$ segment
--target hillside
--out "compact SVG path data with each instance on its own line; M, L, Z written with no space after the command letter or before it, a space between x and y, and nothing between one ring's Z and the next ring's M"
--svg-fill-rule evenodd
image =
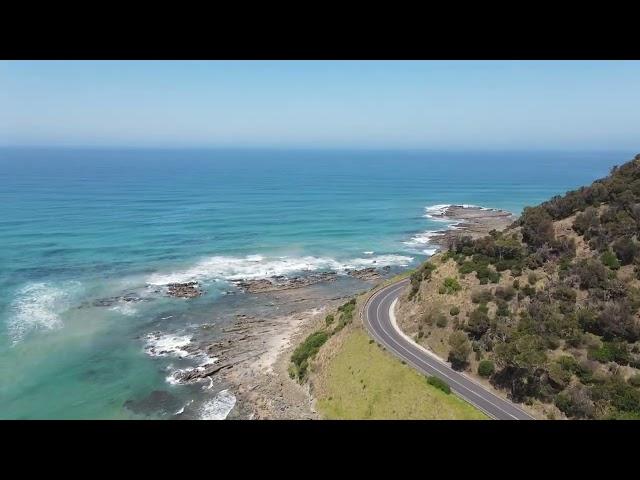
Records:
M284 383L299 384L306 389L318 415L325 419L487 419L486 415L452 393L447 385L432 377L425 377L392 355L368 336L357 313L375 289L357 296L335 309L329 309L323 322L308 325L298 343L288 354L290 379ZM394 278L382 283L393 282ZM396 280L408 274L401 274Z
M640 228L640 154L633 160L612 170L609 176L525 210L520 218L508 228L481 238L459 237L452 240L448 249L422 265L411 277L411 285L397 305L401 328L418 342L449 360L454 368L466 371L515 401L529 405L548 418L582 418L591 419L640 418L640 245L638 239Z

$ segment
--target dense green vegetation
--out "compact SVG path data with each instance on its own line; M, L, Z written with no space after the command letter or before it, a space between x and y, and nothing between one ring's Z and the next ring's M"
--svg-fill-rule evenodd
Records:
M612 170L609 176L594 183L525 210L520 218L504 232L493 231L482 239L460 238L451 245L445 257L456 262L460 276L474 274L481 285L468 293L475 307L466 318L462 317L449 337L451 349L449 360L458 368L466 368L469 339L478 359L483 358L477 373L488 378L496 387L508 390L509 396L516 401L529 402L534 399L554 405L567 416L575 418L640 418L640 242L640 154L634 160Z
M437 377L433 376L428 376L427 379L427 383L437 388L447 394L450 394L451 391L449 385L444 381Z
M442 294L453 294L461 290L462 287L456 278L445 278L441 287L439 291Z
M293 371L295 376L299 379L303 379L306 375L309 361L319 350L322 345L326 342L330 335L325 331L316 331L308 336L294 351L291 358L291 362L295 368Z
M289 374L292 378L296 378L302 383L306 378L310 360L316 355L322 345L328 340L330 336L339 331L353 320L353 316L356 306L356 299L354 298L339 307L337 314L339 315L338 324L331 330L328 328L334 323L335 319L334 315L328 314L325 318L325 328L311 333L294 351L291 357L291 364L289 368Z
M478 368L478 374L483 377L488 378L495 372L495 367L494 363L490 360L483 360L479 363Z

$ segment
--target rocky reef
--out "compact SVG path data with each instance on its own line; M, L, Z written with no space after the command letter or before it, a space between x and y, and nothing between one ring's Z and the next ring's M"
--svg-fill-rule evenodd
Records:
M289 277L281 276L274 276L267 279L245 280L238 280L233 283L242 290L249 293L262 293L299 288L304 287L325 281L334 281L337 275L337 272L320 272L302 276Z
M193 282L179 283L171 283L167 285L167 295L172 297L181 298L193 298L201 296L204 293L200 287L198 282L192 281Z

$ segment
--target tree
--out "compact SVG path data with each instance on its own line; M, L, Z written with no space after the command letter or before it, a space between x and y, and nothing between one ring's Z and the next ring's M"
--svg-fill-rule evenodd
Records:
M465 328L466 331L470 334L472 338L477 339L481 338L484 334L488 331L490 324L489 318L487 313L488 311L486 305L482 304L470 314L469 320Z
M464 369L468 363L468 357L472 350L471 345L465 333L459 330L452 333L449 338L450 351L449 351L448 359L451 363L453 369L459 370Z
M521 218L522 233L524 242L534 249L539 247L554 240L554 232L552 218L543 207L526 207Z
M498 363L504 366L512 366L516 368L527 370L529 372L533 372L544 365L546 361L545 344L542 338L533 334L525 334L514 339L514 340L499 344L496 349Z

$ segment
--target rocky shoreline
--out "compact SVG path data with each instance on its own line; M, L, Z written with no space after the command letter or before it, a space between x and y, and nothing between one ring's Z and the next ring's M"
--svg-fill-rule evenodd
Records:
M446 249L461 236L470 236L474 238L480 237L486 235L492 230L503 230L513 223L518 218L510 212L504 210L472 206L450 205L445 208L442 212L429 215L431 218L449 221L455 223L448 228L435 232L429 236L429 243L436 245L441 249Z
M339 280L344 282L348 277L362 282L360 292L365 291L371 286L392 273L390 267L373 267L346 270L344 275L329 271L291 277L275 276L264 279L236 280L233 284L243 293L264 295L270 301L264 305L275 307L272 314L257 314L253 312L237 313L234 319L222 328L218 337L206 341L206 335L188 348L194 354L213 360L194 368L175 373L176 382L185 384L213 382L227 384L238 402L227 418L248 419L312 419L320 417L313 407L313 399L308 385L300 385L289 377L288 370L292 351L310 332L323 324L325 313L343 303L355 293L339 295L315 297L310 293ZM429 242L444 248L459 235L482 236L494 229L499 230L511 224L516 219L510 212L476 207L450 206L434 217L456 223L451 228L434 233ZM180 288L189 292L198 285L184 285ZM289 310L279 315L278 310ZM202 325L203 332L208 325ZM342 287L336 286L338 293Z
M312 406L312 399L307 385L301 385L287 376L292 351L310 330L324 323L325 312L342 304L354 295L371 287L372 283L390 275L392 269L388 267L369 267L347 271L342 275L332 272L322 272L303 277L272 277L268 279L239 281L235 284L246 293L259 294L265 307L262 312L246 309L218 327L214 324L204 324L193 334L190 345L182 347L193 358L207 360L196 367L177 370L172 374L172 381L183 385L202 384L204 389L213 384L227 386L238 401L228 418L245 419L310 419L318 417ZM332 287L334 282L342 282Z
M337 278L337 272L321 272L311 274L304 276L296 276L291 278L284 276L274 276L266 279L246 280L240 280L233 282L238 288L245 292L252 293L264 293L306 287L320 282L333 281Z

